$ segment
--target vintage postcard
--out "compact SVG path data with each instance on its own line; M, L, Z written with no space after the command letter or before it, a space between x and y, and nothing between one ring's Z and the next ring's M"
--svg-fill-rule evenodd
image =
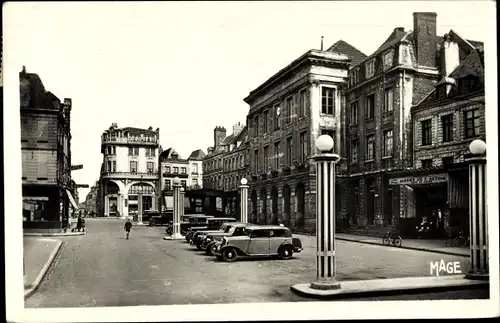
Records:
M3 7L2 87L4 91L5 191L7 320L11 322L67 322L301 320L363 318L493 317L499 314L497 103L497 68L495 3L491 1L414 1L114 2L7 2Z

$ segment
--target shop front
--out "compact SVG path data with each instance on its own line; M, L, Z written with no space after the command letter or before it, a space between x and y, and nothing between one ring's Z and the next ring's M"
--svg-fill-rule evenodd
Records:
M59 186L53 185L33 185L25 184L23 187L23 230L51 232L52 231L61 231L63 224L63 218L64 210L60 205L65 203L61 197L63 192Z

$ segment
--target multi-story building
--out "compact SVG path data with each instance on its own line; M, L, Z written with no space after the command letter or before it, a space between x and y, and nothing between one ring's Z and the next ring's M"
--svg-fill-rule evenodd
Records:
M344 90L347 85L349 64L366 56L344 41L340 41L326 51L314 50L308 51L250 93L244 100L250 107L247 119L249 135L249 152L251 176L249 180L249 221L256 223L282 223L293 228L311 230L315 228L316 207L315 184L315 166L308 159L317 152L315 139L322 134L330 134L334 140L334 152L342 152L341 137L341 130L344 122L342 113L345 102Z
M413 142L409 147L413 154L413 166L411 170L392 174L391 185L402 187L406 191L408 202L408 218L420 223L423 217L441 227L443 233L450 227L459 227L468 233L469 221L469 178L467 157L469 153L469 144L477 138L486 141L485 122L484 54L480 45L460 62L460 38L451 31L450 34L445 35L441 55L445 75L430 93L412 109L413 131Z
M101 185L101 198L103 202L103 208L104 216L118 216L125 217L138 215L140 203L143 211L155 210L157 206L156 190L158 178L158 169L159 127L155 130L151 127L144 129L130 127L120 128L114 122L109 129L104 131L101 138L101 151L103 158L100 181ZM142 196L141 202L138 197Z
M399 219L408 217L408 195L404 187L390 185L388 172L412 168L412 129L411 108L423 99L434 87L443 75L444 64L440 61L450 59L442 56L443 38L436 35L437 21L435 12L415 12L413 16L414 31L406 31L402 28L396 28L382 45L371 55L349 69L349 86L346 92L346 118L343 144L346 148L343 155L347 158L348 166L344 174L343 195L341 201L341 217L350 222L352 226L359 226L366 228L395 224ZM462 39L455 32L450 32L450 37L456 40L455 44L458 57L452 58L459 62L469 55L479 43Z
M207 155L200 149L199 149L192 152L188 158L188 164L189 164L188 168L189 172L188 181L188 189L201 189L203 186L203 158Z
M99 184L97 181L94 186L91 187L89 192L86 197L84 202L82 203L83 205L83 210L84 208L88 215L95 215L98 213L97 202L99 198L98 194L98 190Z
M72 104L71 99L65 98L62 103L53 93L46 91L40 77L33 73L27 73L24 66L19 75L20 79L20 102L22 166L23 212L24 222L22 226L26 229L52 229L59 230L68 223L69 217L78 206L73 195L74 187L71 180L71 134L70 119Z
M226 128L217 126L214 130L214 146L208 148L208 153L203 160L204 184L204 188L220 192L219 196L213 198L211 203L217 206L213 209L228 215L239 216L239 202L238 189L241 179L247 175L247 165L248 161L247 154L247 127L239 122L233 126L233 131L231 135L226 136Z
M169 148L164 151L161 150L159 156L159 189L161 193L159 196L159 201L162 211L169 211L173 210L173 180L176 176L180 179L180 183L184 189L187 189L190 175L189 168L189 160L182 158L173 148Z

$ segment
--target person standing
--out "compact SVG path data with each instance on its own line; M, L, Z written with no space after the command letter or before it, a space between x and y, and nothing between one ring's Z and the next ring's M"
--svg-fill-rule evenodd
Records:
M128 218L124 226L124 229L126 233L126 239L129 239L130 231L132 227L132 223L129 218Z
M86 223L85 222L85 218L83 217L81 217L81 227L83 232L85 232Z
M77 219L77 224L76 228L79 233L82 227L82 219L80 215L79 215Z

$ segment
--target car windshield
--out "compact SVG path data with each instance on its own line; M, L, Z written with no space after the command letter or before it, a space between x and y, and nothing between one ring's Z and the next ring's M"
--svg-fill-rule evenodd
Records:
M225 231L225 233L228 233L232 235L234 232L236 228L236 226L228 226Z

